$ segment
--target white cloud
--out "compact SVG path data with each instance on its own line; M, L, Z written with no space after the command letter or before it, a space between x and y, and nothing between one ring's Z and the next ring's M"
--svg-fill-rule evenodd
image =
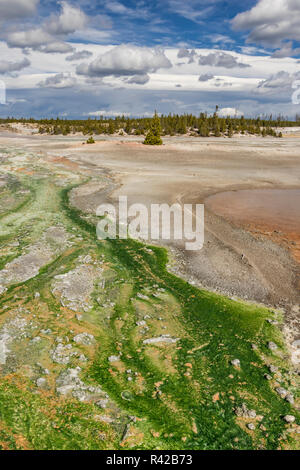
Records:
M57 42L52 42L43 46L42 46L38 49L42 52L49 53L69 53L73 51L74 49L70 44L60 41L55 41Z
M127 78L127 83L132 84L144 85L145 84L149 82L150 78L151 77L147 74L143 75L135 75L128 79Z
M20 18L28 16L34 14L36 10L39 0L0 0L0 20L8 20Z
M282 47L274 52L271 57L274 58L282 58L291 57L300 53L300 48L297 48L293 50L293 44L291 40L290 42L284 43Z
M189 58L189 62L187 63L194 63L195 59L196 56L197 58L197 55L194 49L190 51L187 49L181 48L183 49L179 49L177 56L179 58Z
M260 82L257 87L257 92L265 94L273 94L278 95L279 92L282 95L287 92L292 94L292 88L293 82L300 79L300 72L290 73L285 71L281 71L271 75L268 78Z
M116 0L107 0L105 3L105 8L110 12L114 14L121 15L128 17L137 18L141 18L145 19L145 18L149 17L149 12L147 8L144 3L140 2L135 2L137 3L136 8L131 8Z
M144 75L150 72L154 72L161 68L171 68L172 64L166 56L163 50L159 49L153 49L145 47L141 47L126 45L121 45L115 47L102 55L89 64L80 64L77 68L77 74L86 75L92 77L98 76L101 77L113 75L114 76L125 76Z
M206 16L214 10L215 4L220 0L191 0L187 1L177 0L168 0L169 7L171 11L176 13L181 16L189 20L197 23L201 23Z
M300 40L300 4L299 0L259 0L257 4L248 11L238 14L232 21L233 29L251 31L247 42L258 43L272 47L280 46L283 40Z
M6 39L7 43L10 47L27 48L37 48L42 45L47 44L53 41L53 37L49 33L45 31L41 28L36 28L26 31L21 31L9 33Z
M45 88L69 88L74 86L77 82L75 77L68 73L61 73L54 75L47 78L45 80L38 83L38 86Z
M61 2L62 10L59 16L54 16L51 18L46 26L48 31L53 34L63 34L63 35L72 33L85 27L88 21L88 19L84 12L80 9L68 4L66 1Z
M218 111L218 115L221 117L239 117L244 115L244 113L235 108L230 108L231 107L227 108L223 108Z
M230 54L223 52L218 52L220 51L216 52L212 52L207 55L199 55L199 65L208 65L216 67L222 67L230 69L231 68L243 68L250 67L250 65L246 63L239 62L237 58Z
M84 114L86 115L95 117L106 116L114 117L119 116L130 116L131 114L132 113L118 111L104 110L99 110L97 111L91 112Z
M58 15L53 15L46 21L40 25L23 30L9 32L5 35L5 39L9 47L13 47L25 49L39 50L46 53L69 53L73 51L73 47L63 41L64 38L77 30L82 29L86 26L88 19L84 13L80 9L68 4L64 0L61 4L61 13Z
M66 57L66 61L75 61L90 58L93 54L93 53L87 50L83 50L81 51L77 51L75 52L71 55Z
M30 61L26 58L23 59L23 60L15 62L5 61L0 61L0 74L2 74L14 72L19 71L31 65Z

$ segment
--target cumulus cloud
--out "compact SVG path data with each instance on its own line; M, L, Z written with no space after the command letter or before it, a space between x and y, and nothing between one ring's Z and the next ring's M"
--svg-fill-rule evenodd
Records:
M61 4L62 10L59 16L54 16L51 18L46 26L48 31L53 34L64 34L62 35L73 33L77 30L83 29L87 23L88 19L84 12L80 9L71 5L64 1Z
M257 87L257 91L261 93L270 94L278 94L280 89L280 93L287 92L291 93L293 82L300 79L300 72L294 73L289 73L285 71L281 71L277 73L271 75L266 79L261 81Z
M155 72L161 68L170 68L172 64L161 49L153 49L145 47L141 47L126 45L121 45L115 47L102 55L89 64L80 64L77 68L77 74L86 75L92 77L101 77L113 75L114 76L126 76L145 75L148 73Z
M39 51L47 53L68 53L73 52L74 48L68 44L62 41L57 39L46 31L39 27L31 30L15 32L9 33L6 38L6 41L9 47L15 47L15 48L39 50Z
M75 52L71 55L66 57L66 60L69 61L75 61L90 58L93 54L92 52L85 50L81 50L83 51L79 51Z
M38 85L39 87L48 88L69 88L74 86L77 82L75 78L71 74L67 73L61 73L54 75L47 78L43 81L39 82Z
M0 0L0 20L8 20L20 18L28 16L34 14L36 10L39 0Z
M283 40L300 40L300 2L297 0L259 0L255 6L249 10L238 14L232 21L232 25L235 30L250 31L248 38L248 42L257 43L267 46L280 46Z
M39 26L32 27L22 31L13 31L9 32L5 35L5 39L9 47L38 50L47 53L70 53L75 49L64 41L68 34L74 33L77 30L84 28L88 20L85 14L80 9L68 4L64 0L61 4L61 11L59 15L52 15L49 20L46 21Z
M210 80L214 78L214 75L213 75L209 73L205 74L200 75L198 80L201 82L205 82Z
M23 60L15 62L5 61L0 61L0 74L2 74L20 71L21 70L31 65L30 61L26 58L23 59Z
M231 107L227 108L223 108L218 111L218 115L221 117L239 117L244 115L244 113L235 108L230 108Z
M55 41L57 42L52 42L44 46L42 46L38 49L42 52L49 53L69 53L73 51L74 49L70 44L60 41Z
M189 62L187 63L194 63L195 61L195 57L197 57L197 54L195 50L188 51L190 50L182 48L180 49L179 50L177 56L179 58L189 58Z
M218 52L214 52L207 54L209 55L199 55L199 65L207 65L217 67L222 67L230 69L231 68L243 68L250 67L250 65L238 61L238 59L232 55L224 52L222 52L216 51Z
M37 48L45 44L52 42L53 40L52 36L41 28L37 28L25 31L20 31L9 33L7 37L7 43L10 47L27 48Z
M291 40L290 42L284 43L281 48L276 50L272 55L271 57L274 58L282 58L291 57L300 54L300 48L297 48L293 50L293 44Z

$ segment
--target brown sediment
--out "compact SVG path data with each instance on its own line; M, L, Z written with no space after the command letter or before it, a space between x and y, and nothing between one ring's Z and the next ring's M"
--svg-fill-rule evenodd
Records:
M295 260L300 264L300 189L255 189L251 190L242 190L219 193L206 199L206 204L208 208L218 215L233 223L246 229L255 235L263 235L269 238L290 250Z
M60 163L70 168L76 169L78 168L78 164L72 161L65 157L50 157L49 160L54 163Z

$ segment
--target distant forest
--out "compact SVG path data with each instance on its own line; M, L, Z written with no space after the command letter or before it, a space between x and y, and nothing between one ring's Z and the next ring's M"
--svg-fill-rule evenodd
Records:
M217 137L226 136L231 137L236 134L282 137L280 130L283 127L289 127L300 126L300 119L299 115L294 122L286 118L281 116L275 117L271 116L261 117L250 119L243 117L219 117L218 112L218 107L212 116L202 112L198 117L191 114L180 115L176 114L162 115L159 117L161 126L161 135L166 136L183 135L187 134L193 136L208 137L212 136ZM39 134L62 135L66 135L78 133L89 136L105 134L111 135L115 134L124 135L146 135L151 127L152 122L152 118L132 118L124 116L118 116L114 118L102 117L92 118L83 120L53 119L44 119L36 120L32 118L27 119L23 118L19 119L12 118L0 119L0 124L18 123L38 125Z

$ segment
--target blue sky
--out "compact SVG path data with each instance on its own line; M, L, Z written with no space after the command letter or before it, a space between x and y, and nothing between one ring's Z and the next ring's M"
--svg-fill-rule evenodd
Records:
M253 116L268 113L287 115L291 117L300 112L299 105L292 103L292 93L300 78L300 0L249 0L243 1L205 0L137 0L64 0L0 0L0 79L6 86L6 103L0 104L0 116L21 115L40 117L60 116L81 118L122 113L133 115L151 115L155 108L162 112L212 112L217 103L224 112Z

